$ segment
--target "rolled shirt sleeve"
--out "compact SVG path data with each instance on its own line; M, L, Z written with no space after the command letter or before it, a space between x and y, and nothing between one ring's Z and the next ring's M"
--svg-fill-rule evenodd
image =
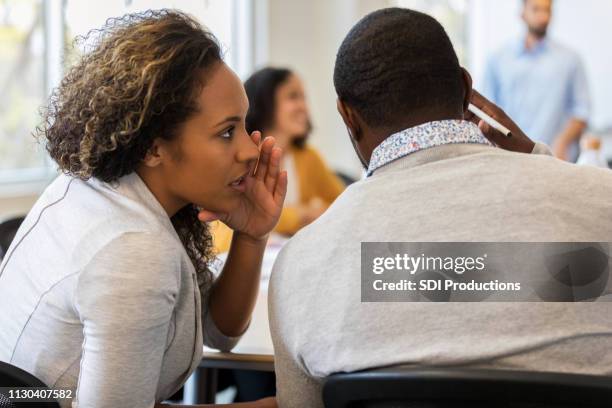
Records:
M84 328L84 338L76 396L73 407L94 407L98 408L127 406L135 408L153 407L157 399L164 399L156 395L171 320L179 287L177 268L180 268L180 261L172 249L164 248L152 233L123 233L109 243L93 258L80 275L74 302Z
M531 154L535 154L553 156L552 152L549 147L545 144L544 143L536 142L532 151Z
M202 323L203 327L203 334L204 344L205 346L225 352L231 351L238 343L242 336L242 335L233 337L223 334L217 326L214 321L207 306L203 312L203 319Z
M576 65L572 79L569 103L569 113L572 118L581 120L588 121L590 114L590 98L587 77L582 61L577 56L576 61Z

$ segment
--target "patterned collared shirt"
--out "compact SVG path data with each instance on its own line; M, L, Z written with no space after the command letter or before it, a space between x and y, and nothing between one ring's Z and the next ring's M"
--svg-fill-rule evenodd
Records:
M368 177L372 175L377 169L391 162L415 152L434 147L449 144L469 143L493 146L474 123L462 120L446 120L430 122L421 125L403 130L388 137L378 146L374 150L372 154L367 173Z

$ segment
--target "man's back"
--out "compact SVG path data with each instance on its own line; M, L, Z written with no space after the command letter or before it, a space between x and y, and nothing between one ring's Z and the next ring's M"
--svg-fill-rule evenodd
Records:
M612 373L612 331L611 306L607 303L361 303L361 242L509 241L609 241L612 237L612 171L578 167L547 156L512 153L487 146L460 144L427 149L397 160L377 170L372 177L351 186L319 220L296 235L283 250L273 272L270 290L270 318L275 347L280 406L320 406L320 379L334 372L397 364L434 365L452 364L607 374Z

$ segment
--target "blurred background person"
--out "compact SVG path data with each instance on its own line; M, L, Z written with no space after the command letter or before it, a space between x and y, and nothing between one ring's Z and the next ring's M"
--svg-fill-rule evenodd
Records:
M318 218L344 189L345 183L327 165L317 151L306 142L312 128L302 80L289 69L268 67L253 73L244 84L250 104L246 120L246 129L258 129L263 133L263 137L274 135L278 144L283 150L282 166L288 173L288 191L283 210L275 231L280 234L290 236L294 234L301 228ZM220 252L228 251L232 233L228 227L220 223L213 224L215 248Z
M546 36L551 21L553 0L523 0L522 17L528 31L525 36L508 44L493 55L489 62L485 73L483 93L504 109L531 137L551 146L555 155L564 160L575 161L578 154L578 142L587 125L590 109L589 95L586 77L582 62L576 53Z

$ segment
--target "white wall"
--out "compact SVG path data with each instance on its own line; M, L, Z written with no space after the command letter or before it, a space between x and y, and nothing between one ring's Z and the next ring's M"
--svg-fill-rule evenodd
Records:
M330 166L358 178L362 169L348 137L347 131L336 109L336 96L333 84L333 70L336 52L349 29L362 17L375 9L388 6L391 2L384 0L318 0L306 1L268 0L268 63L275 66L288 66L301 76L304 82L314 127L311 139L312 145L318 148Z

